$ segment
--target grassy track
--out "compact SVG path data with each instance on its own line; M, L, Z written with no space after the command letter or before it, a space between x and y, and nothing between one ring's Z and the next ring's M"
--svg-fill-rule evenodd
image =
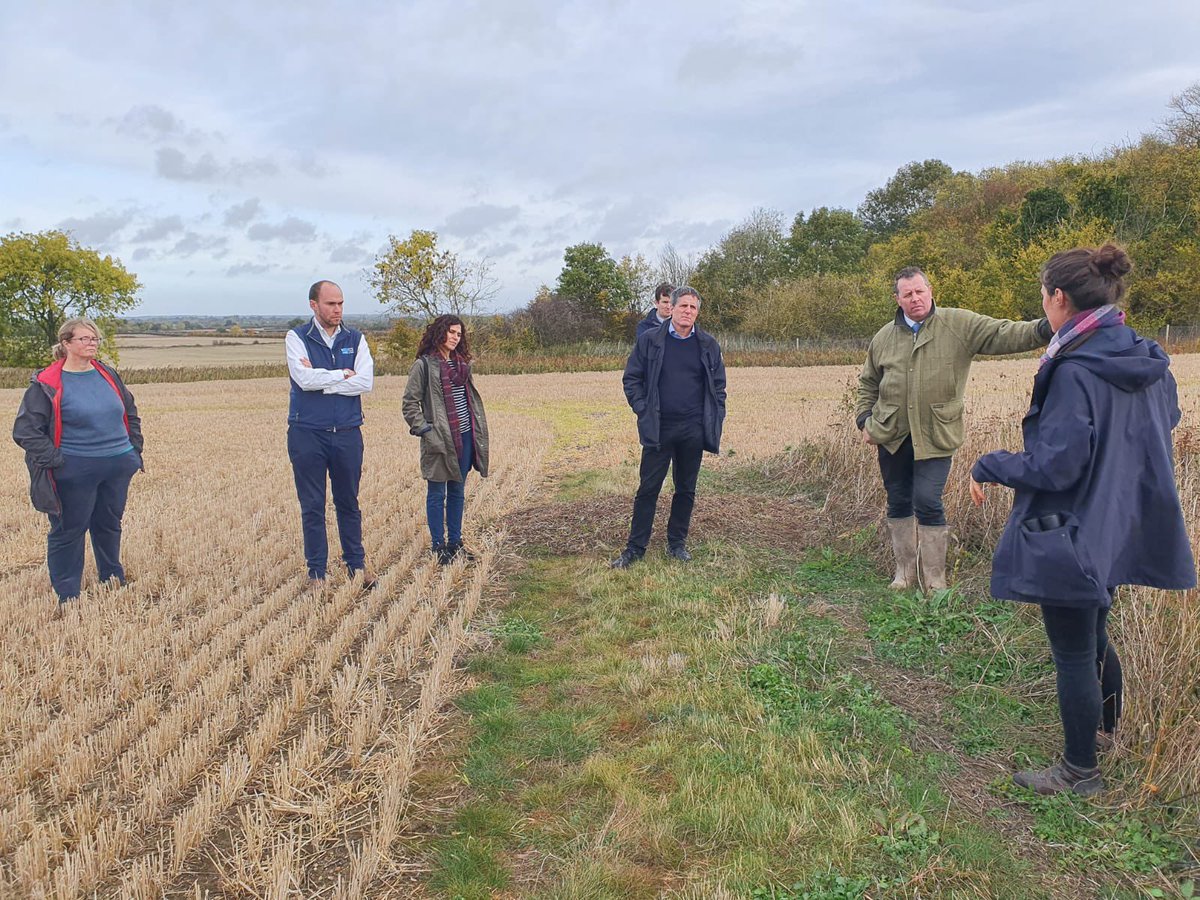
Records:
M602 553L565 553L529 543L507 579L508 601L467 663L470 686L459 698L445 751L425 772L423 792L452 799L452 810L420 844L432 870L426 886L431 895L448 897L631 898L1082 897L1189 896L1187 843L1196 837L1183 811L1162 807L1137 810L1032 798L1007 787L1012 765L1048 761L1058 740L1051 671L1037 620L1011 604L979 602L979 580L930 599L892 595L862 551L874 529L814 535L813 546L784 549L725 539L711 529L692 566L673 565L651 550L645 563L623 574L607 570ZM543 515L587 505L591 489L611 490L611 478L599 472L569 477ZM782 505L750 474L721 480L741 493L720 498L727 508Z

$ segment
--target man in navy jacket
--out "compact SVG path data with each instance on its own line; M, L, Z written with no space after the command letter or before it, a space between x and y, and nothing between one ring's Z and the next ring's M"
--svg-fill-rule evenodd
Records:
M623 386L628 402L635 413L642 452L639 487L635 499L627 548L611 563L613 568L626 568L643 557L650 537L658 496L668 469L672 469L675 488L667 530L668 556L685 563L692 558L685 547L703 452L718 453L725 411L726 389L725 369L718 341L695 326L701 299L694 288L682 286L671 293L671 317L666 324L641 333L624 369Z
M674 288L670 283L663 282L656 287L654 295L654 306L638 324L636 331L636 337L640 337L646 331L660 327L671 318L671 295Z
M344 563L351 577L362 573L364 589L375 587L375 578L366 571L358 493L363 457L361 396L373 388L373 359L363 334L342 324L344 298L339 286L324 279L312 284L308 296L314 318L288 332L285 343L291 383L287 443L302 514L303 540L310 587L318 589L324 585L328 556L325 516L327 476L332 490Z

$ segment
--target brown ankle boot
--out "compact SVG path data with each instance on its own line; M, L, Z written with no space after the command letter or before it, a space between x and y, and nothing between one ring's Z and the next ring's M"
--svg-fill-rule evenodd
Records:
M910 517L886 520L895 559L895 573L889 588L902 591L917 587L917 530L915 517Z
M1092 797L1102 792L1105 788L1099 767L1091 769L1079 769L1063 759L1046 769L1038 771L1027 771L1016 773L1013 777L1013 782L1019 786L1031 789L1040 794L1048 795L1069 791L1084 797Z

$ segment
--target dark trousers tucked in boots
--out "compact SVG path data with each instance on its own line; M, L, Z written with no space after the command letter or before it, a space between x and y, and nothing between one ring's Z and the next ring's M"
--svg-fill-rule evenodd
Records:
M631 527L627 550L636 557L644 555L650 539L657 501L669 467L672 471L674 490L667 530L667 541L669 547L683 547L686 543L694 502L696 485L703 455L703 423L699 421L674 423L663 421L660 431L660 446L656 448L643 447L640 469L640 485L635 497Z
M64 456L65 462L54 474L62 511L61 516L50 515L47 560L51 583L61 602L79 597L84 566L85 540L90 533L100 581L116 580L123 583L126 575L120 562L121 524L131 480L142 464L138 452L131 450L116 456L106 457Z

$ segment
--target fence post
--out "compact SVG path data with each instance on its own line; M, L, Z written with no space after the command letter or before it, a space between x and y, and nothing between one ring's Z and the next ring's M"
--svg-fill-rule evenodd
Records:
M1166 325L1166 331L1164 341L1164 346L1169 348L1170 340L1170 325L1169 321Z

